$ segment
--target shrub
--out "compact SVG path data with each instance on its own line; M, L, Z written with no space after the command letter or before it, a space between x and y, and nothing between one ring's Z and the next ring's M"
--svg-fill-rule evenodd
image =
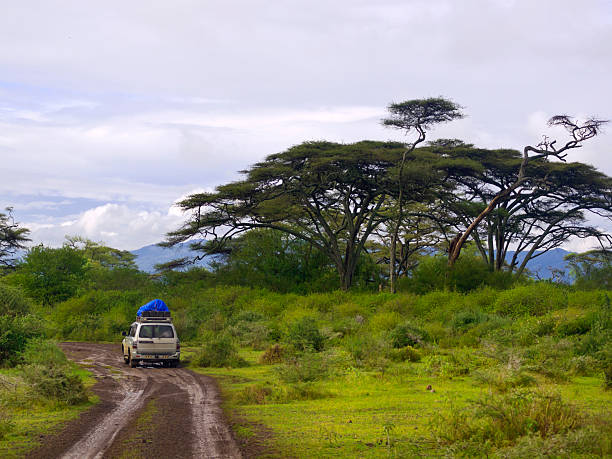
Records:
M459 360L453 355L428 355L423 358L425 372L430 375L445 377L460 376L469 374L470 370L467 364Z
M495 395L487 395L465 409L457 409L451 406L451 413L447 416L440 414L434 426L437 436L441 440L452 443L466 440L500 446L513 441L522 436L536 434L543 438L549 437L556 434L567 432L583 425L584 420L575 407L564 402L558 394L532 391L527 389L514 389L510 393L499 396Z
M294 357L278 368L277 371L281 380L289 383L304 382L308 382L326 378L329 370L321 354L308 352L298 357Z
M463 310L455 313L451 322L452 329L456 332L462 332L465 330L483 322L487 320L487 316L481 312L473 310Z
M45 366L36 364L34 365L28 365L23 367L25 380L31 385L38 394L46 398L51 398L72 405L79 404L88 400L81 378L77 375L70 374L67 366Z
M230 327L229 330L232 335L239 340L240 345L245 346L249 346L255 349L263 349L268 340L270 330L264 322L258 321L250 321L240 320L235 325Z
M379 312L372 316L369 322L370 327L374 332L387 331L393 329L401 320L401 316L396 312Z
M194 362L197 366L204 367L241 367L247 365L246 361L239 356L236 348L230 336L225 333L213 335L208 339L196 355Z
M0 412L0 441L9 433L13 430L14 426L14 424L10 418L9 416L2 412Z
M0 315L16 316L21 315L25 315L29 313L31 308L30 302L26 298L21 291L16 288L6 285L0 282Z
M536 284L516 287L512 289L500 293L494 305L494 309L498 314L506 316L519 316L527 314L537 316L542 315L550 311L567 307L568 302L567 293L565 290L552 284L542 282Z
M20 362L21 358L21 354L25 348L28 341L42 334L42 324L38 318L30 315L13 317L13 316L4 315L0 317L0 366L13 366Z
M49 366L60 366L67 365L68 361L66 357L59 347L54 342L40 338L36 338L28 341L22 353L22 357L25 363L29 364Z
M309 382L327 378L328 376L344 374L351 365L351 360L349 355L345 352L336 350L320 353L306 352L285 359L285 363L275 369L281 380L288 383Z
M409 345L398 349L391 349L389 353L389 358L394 361L399 362L409 361L412 362L417 362L421 360L421 356L418 350Z
M277 343L275 343L267 348L263 354L259 357L259 362L263 364L274 364L281 363L283 359L285 353L284 348Z
M406 346L411 346L415 347L422 346L429 337L426 331L408 323L396 326L389 335L393 348L402 348Z
M246 386L234 396L238 404L245 405L256 404L260 405L270 403L288 403L292 401L322 399L332 395L328 392L320 389L311 383L296 383L298 384L282 385L262 384Z
M307 350L322 351L324 344L324 338L317 326L315 320L311 317L303 317L296 321L288 328L287 341L291 344L298 350L303 351Z
M512 389L519 387L527 387L536 384L535 378L524 372L521 368L515 369L508 366L502 366L504 367L491 368L479 370L473 373L476 379L501 393L505 393Z

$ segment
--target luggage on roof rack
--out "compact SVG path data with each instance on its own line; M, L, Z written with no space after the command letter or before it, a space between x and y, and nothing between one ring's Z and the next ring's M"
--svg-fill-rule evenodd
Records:
M144 305L139 308L137 312L138 317L142 316L145 312L167 312L169 317L169 310L167 306L163 301L159 299L155 299Z

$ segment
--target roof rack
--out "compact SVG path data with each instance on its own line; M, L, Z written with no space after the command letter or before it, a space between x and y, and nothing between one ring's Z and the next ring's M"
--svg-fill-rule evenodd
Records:
M169 311L142 311L141 316L137 316L137 322L172 322L171 315Z

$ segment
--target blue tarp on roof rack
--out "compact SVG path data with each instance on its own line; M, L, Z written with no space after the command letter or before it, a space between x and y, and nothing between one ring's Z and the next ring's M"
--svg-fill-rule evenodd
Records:
M144 305L139 308L137 312L137 316L140 317L143 311L169 311L169 309L166 304L162 300L158 299L155 299Z

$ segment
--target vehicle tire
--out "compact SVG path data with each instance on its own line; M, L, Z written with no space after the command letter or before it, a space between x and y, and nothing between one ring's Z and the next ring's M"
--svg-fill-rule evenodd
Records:
M124 347L122 345L122 351L124 363L127 364L129 363L129 360L125 353Z
M128 351L128 356L129 364L131 368L135 368L137 364L137 361L133 360L132 357L131 353L132 352Z

